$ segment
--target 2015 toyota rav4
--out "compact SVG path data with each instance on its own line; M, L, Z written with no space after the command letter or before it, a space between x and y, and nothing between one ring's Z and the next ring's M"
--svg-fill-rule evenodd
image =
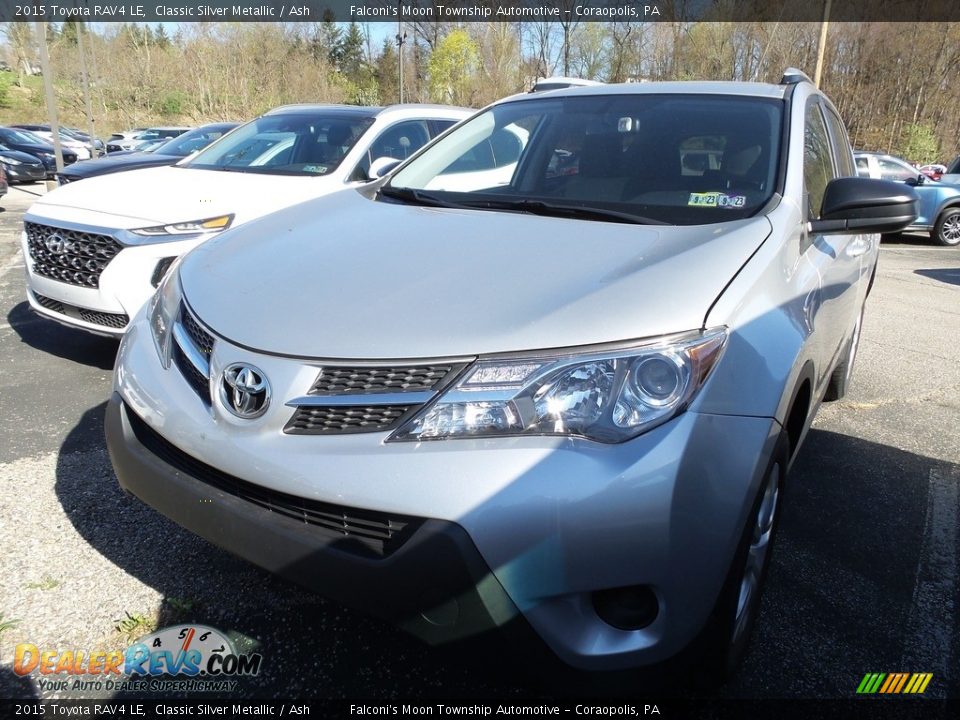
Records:
M120 485L180 524L253 562L397 622L435 643L468 636L517 620L570 665L589 670L657 663L694 643L717 667L730 667L742 651L757 607L787 470L822 399L842 396L849 382L878 243L875 233L905 226L915 216L916 194L904 185L857 177L847 136L833 105L805 78L792 74L780 85L737 83L611 84L515 97L490 106L417 154L379 183L298 205L227 233L192 252L171 273L122 341L105 429Z

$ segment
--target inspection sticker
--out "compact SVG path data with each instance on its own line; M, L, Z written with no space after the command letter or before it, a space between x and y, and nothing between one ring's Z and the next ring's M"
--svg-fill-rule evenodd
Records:
M687 206L717 207L741 208L745 206L746 196L742 195L731 195L719 192L702 192L698 193L690 193Z

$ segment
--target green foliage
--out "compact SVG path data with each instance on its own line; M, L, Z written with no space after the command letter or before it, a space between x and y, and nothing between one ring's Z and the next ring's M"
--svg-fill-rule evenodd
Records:
M8 72L0 73L0 108L10 108L11 106L10 88L14 81L13 74Z
M918 123L905 126L903 131L899 154L907 160L920 164L925 164L938 162L940 157L940 145L935 130L929 125Z
M156 109L164 116L179 116L188 114L190 99L187 94L179 90L175 90L164 95L160 101Z
M465 30L458 29L451 32L440 41L430 57L428 65L430 95L435 101L460 105L470 104L475 84L475 78L479 63L480 54L477 44Z

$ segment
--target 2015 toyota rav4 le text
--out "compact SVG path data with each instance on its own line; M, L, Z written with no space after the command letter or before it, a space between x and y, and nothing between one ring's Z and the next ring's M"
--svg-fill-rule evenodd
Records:
M105 429L121 486L187 528L261 566L394 621L434 643L470 636L510 623L527 629L570 666L600 670L655 664L692 646L717 669L731 668L744 648L768 563L785 476L821 401L842 396L850 383L865 302L878 258L878 233L903 227L915 217L916 193L905 185L857 177L847 134L832 104L803 75L790 73L781 84L681 83L595 86L510 98L483 110L371 185L291 207L228 232L193 251L174 268L122 341Z

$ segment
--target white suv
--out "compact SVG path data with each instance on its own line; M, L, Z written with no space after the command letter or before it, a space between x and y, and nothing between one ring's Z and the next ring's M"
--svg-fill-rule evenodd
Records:
M440 106L410 105L383 108L318 105L298 105L278 108L242 126L194 156L174 166L129 171L62 186L36 201L26 214L21 244L26 261L28 298L33 310L56 321L103 335L119 336L152 293L176 258L217 233L282 208L367 181L372 161L385 158L403 161L431 139L472 112L466 109Z

